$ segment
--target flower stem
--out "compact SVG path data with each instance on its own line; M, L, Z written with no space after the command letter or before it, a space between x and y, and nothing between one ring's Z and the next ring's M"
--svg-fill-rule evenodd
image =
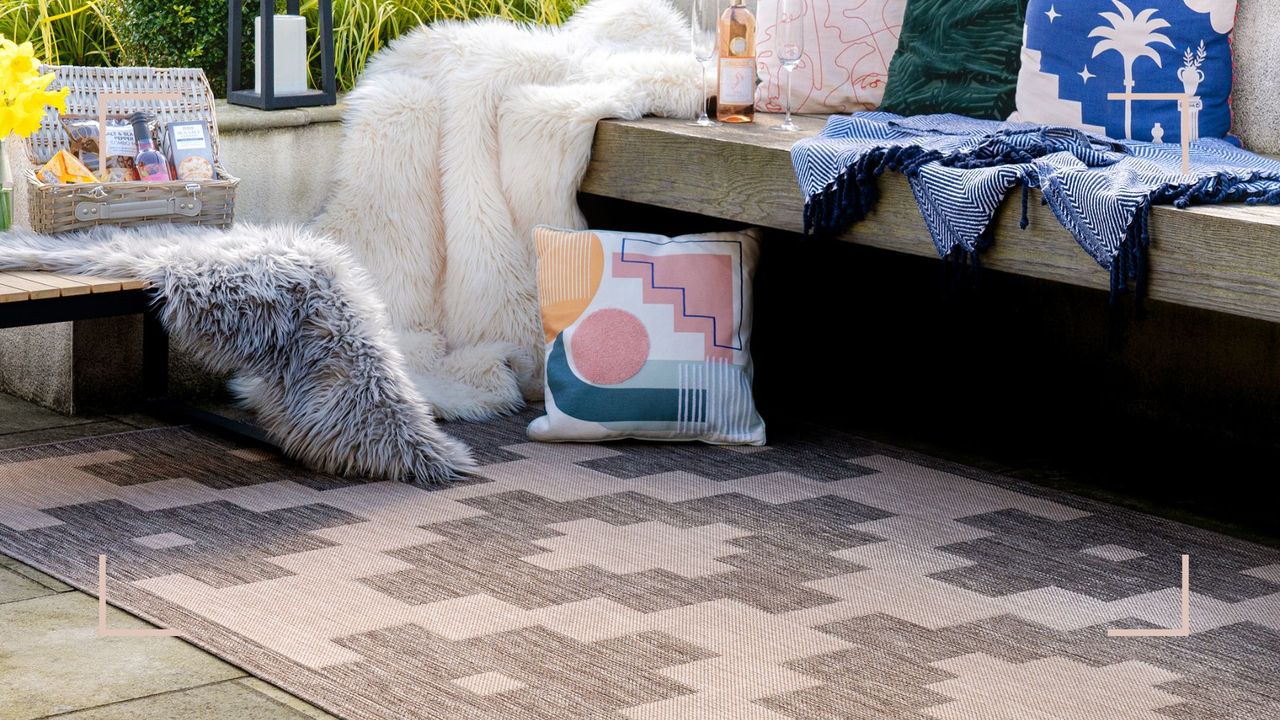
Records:
M4 139L0 139L0 231L9 230L12 224L13 201L12 194L12 179L7 152L8 150L7 143Z

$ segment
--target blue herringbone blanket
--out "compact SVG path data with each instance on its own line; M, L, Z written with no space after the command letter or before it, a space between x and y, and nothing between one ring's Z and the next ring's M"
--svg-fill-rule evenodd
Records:
M837 232L865 218L879 200L876 177L888 169L906 174L938 253L946 258L962 252L975 256L992 243L994 214L1010 192L1021 187L1025 229L1027 188L1040 188L1044 201L1090 256L1111 273L1113 289L1121 289L1144 274L1150 208L1156 204L1189 205L1233 201L1280 204L1280 162L1249 153L1223 140L1198 140L1191 145L1192 174L1181 174L1181 146L1113 141L1068 128L978 120L952 115L903 117L887 113L870 112L831 117L820 135L797 142L791 151L794 168L806 197L805 232Z

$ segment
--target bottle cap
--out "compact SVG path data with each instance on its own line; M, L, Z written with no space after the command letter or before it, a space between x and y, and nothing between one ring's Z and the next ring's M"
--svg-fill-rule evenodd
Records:
M136 141L152 140L148 124L155 117L151 113L143 112L136 112L129 116L128 120L132 126L134 135Z

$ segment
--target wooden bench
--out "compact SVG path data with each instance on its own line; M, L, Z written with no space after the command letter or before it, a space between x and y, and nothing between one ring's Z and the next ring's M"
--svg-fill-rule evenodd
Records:
M825 118L798 117L801 133L783 133L772 129L780 120L765 116L752 125L700 128L678 120L647 118L637 121L604 121L597 126L592 159L580 188L585 193L679 210L785 231L802 232L804 200L794 176L788 150L797 139L819 132ZM1280 323L1280 207L1229 204L1181 210L1158 206L1153 213L1148 295L1153 299ZM996 245L983 255L984 268L1107 290L1109 276L1089 257L1036 196L1032 197L1029 228L1019 229L1020 203L1012 197L997 217ZM937 257L906 179L888 172L880 179L882 196L877 212L842 235L844 241L916 255Z
M148 306L147 283L139 280L47 273L43 272L0 271L0 327L12 327L131 314L145 313Z
M173 400L169 396L169 339L156 313L155 300L146 281L137 280L37 272L0 271L0 328L6 328L129 315L143 315L143 388L145 399L153 411L184 420L204 424L262 444L271 444L259 428L241 421Z
M21 301L140 290L146 287L145 281L76 275L69 275L41 272L9 271L0 271L0 303L17 302Z
M151 299L146 282L140 280L22 271L0 271L0 329L119 316L142 314L146 317L144 328L144 390L150 398L167 396L168 364L168 339L161 325L150 312Z

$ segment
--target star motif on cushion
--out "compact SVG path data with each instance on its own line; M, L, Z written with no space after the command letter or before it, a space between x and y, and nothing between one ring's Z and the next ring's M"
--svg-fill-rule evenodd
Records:
M1051 24L1059 17L1063 16L1056 11L1056 7L1051 5L1050 10L1045 13L1048 17Z
M1081 73L1077 73L1082 79L1085 84L1092 78L1097 77L1095 74L1091 73L1086 65Z

